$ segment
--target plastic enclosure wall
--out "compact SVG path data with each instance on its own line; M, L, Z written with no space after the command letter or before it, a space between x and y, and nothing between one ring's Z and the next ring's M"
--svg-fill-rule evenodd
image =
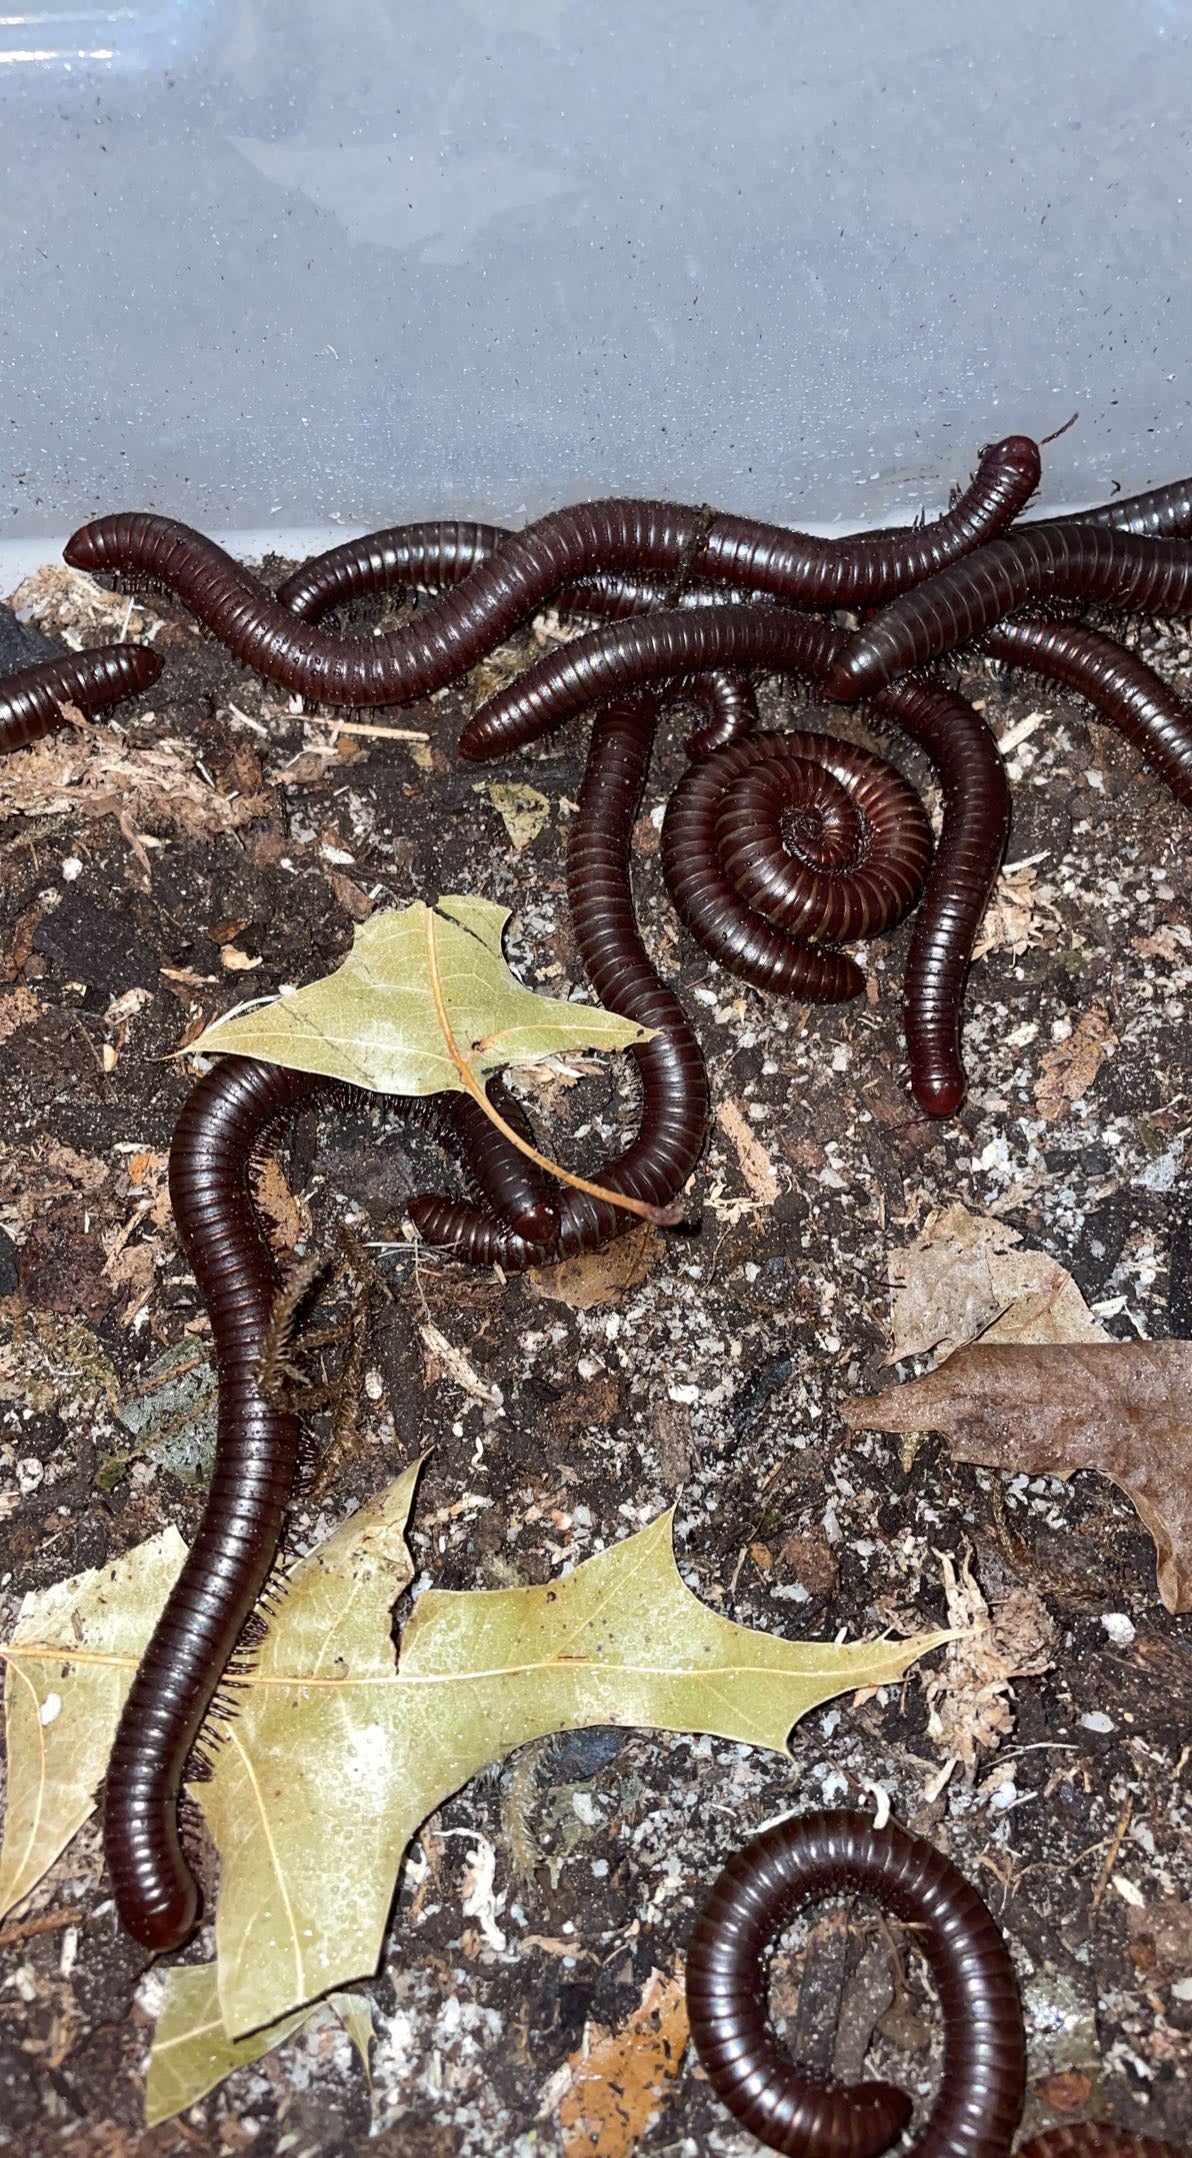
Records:
M446 512L521 521L552 503L610 491L666 494L809 523L875 523L941 504L988 438L1076 423L1047 453L1046 501L1067 506L1184 472L1192 323L1186 194L1192 0L1003 0L975 7L931 0L277 0L18 0L1 21L0 537L35 559L86 515L148 505L250 540Z

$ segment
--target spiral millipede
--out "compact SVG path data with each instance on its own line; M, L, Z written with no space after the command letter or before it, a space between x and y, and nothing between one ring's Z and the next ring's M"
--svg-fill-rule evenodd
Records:
M697 1919L687 1958L686 1991L691 2034L705 2072L726 2109L769 2148L803 2158L876 2158L902 2136L910 2122L911 2102L899 2088L881 2082L829 2089L800 2074L778 2044L769 2013L766 1956L801 1906L840 1894L863 1894L914 1928L935 1982L944 2029L944 2059L938 2094L906 2158L1009 2158L1023 2102L1026 2060L1025 2030L1016 1981L1001 1932L978 1893L935 1847L894 1824L876 1829L859 1814L835 1810L784 1820L764 1831L738 1852L718 1877ZM1181 2158L1173 2143L1099 2123L1054 2126L1020 2146L1017 2158Z
M843 2090L825 2089L799 2073L778 2045L769 2016L764 1958L798 1908L808 1901L845 1892L872 1896L884 1910L915 1926L939 1996L946 2043L941 2082L929 2119L913 2146L914 2158L1006 2158L1023 2103L1026 2045L1016 1982L1002 1936L978 1895L939 1851L893 1824L878 1830L857 1814L837 1810L779 1822L745 1845L718 1877L699 1916L688 1951L686 1985L689 2021L700 2060L718 2096L738 2121L773 2149L805 2158L875 2158L904 2132L911 2114L910 2101L896 2086L874 2082Z
M1009 799L1002 763L989 728L971 706L930 678L912 676L895 682L872 701L871 714L885 730L891 727L923 748L941 781L944 800L943 829L916 918L906 970L905 1017L911 1084L917 1101L928 1115L950 1115L962 1101L966 1085L959 1045L964 980L975 936L1000 862L1009 820ZM692 611L670 610L583 635L530 668L480 708L461 735L461 754L484 759L540 738L591 705L700 670L760 668L801 677L819 686L846 646L843 633L823 621L783 609L730 605ZM691 865L693 877L710 867L702 854Z
M818 734L753 734L689 769L670 798L663 828L663 871L675 909L705 951L748 981L810 1001L840 1001L864 987L863 972L847 954L818 947L880 934L903 918L920 893L931 855L931 831L917 796L892 768L859 748Z

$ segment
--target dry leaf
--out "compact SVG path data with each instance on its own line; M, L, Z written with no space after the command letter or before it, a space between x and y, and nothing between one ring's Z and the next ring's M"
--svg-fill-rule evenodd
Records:
M945 1755L945 1768L930 1784L928 1796L937 1796L956 1765L962 1766L967 1782L972 1783L978 1752L992 1750L1013 1730L1012 1679L1037 1674L1050 1667L1056 1635L1054 1625L1039 1597L1029 1588L1015 1588L992 1615L973 1575L967 1554L958 1571L948 1554L940 1553L949 1618L959 1637L948 1644L941 1667L926 1680L929 1734Z
M779 1195L780 1187L771 1159L752 1128L738 1103L729 1099L716 1109L716 1121L734 1145L745 1182L754 1198L765 1205L772 1204Z
M1192 1343L1185 1341L1083 1343L1062 1346L1000 1345L985 1341L960 1350L934 1372L875 1396L855 1398L844 1405L845 1420L853 1427L894 1431L937 1430L945 1433L958 1460L1033 1475L1048 1474L1066 1478L1083 1468L1108 1476L1129 1496L1155 1542L1159 1595L1172 1613L1192 1609Z
M1001 872L982 921L980 934L971 956L977 961L992 950L1005 950L1019 958L1028 950L1047 944L1064 925L1049 889L1045 892L1038 886L1038 863L1030 861L1006 865Z
M415 1096L465 1088L444 1028L476 1076L507 1065L532 1064L571 1048L621 1049L651 1037L649 1032L597 1006L541 997L515 982L500 949L509 910L471 896L447 895L432 910L419 900L406 909L376 914L357 928L351 954L332 975L287 996L215 1022L190 1047L190 1053L235 1051L380 1091Z
M89 1815L136 1665L186 1552L181 1537L171 1528L102 1569L93 1569L24 1598L11 1641L4 1646L8 1787L3 1846L0 1852L0 1917L31 1891Z
M189 838L204 839L241 828L261 816L266 797L225 796L209 785L195 768L193 753L185 744L169 741L129 748L119 736L89 723L82 730L57 733L25 749L19 759L5 760L0 770L0 807L4 813L34 816L114 816L145 870L149 863L137 829L176 831Z
M579 2158L579 2154L599 2153L599 2158L628 2158L667 2100L669 2088L676 2076L689 2035L682 1972L651 1970L638 2007L626 2023L612 2033L599 2024L586 2023L581 2046L567 2059L568 2085L557 2096L552 2086L564 2158Z
M643 1282L660 1252L659 1240L647 1228L636 1229L590 1253L586 1253L531 1272L528 1279L532 1293L561 1303L576 1311L619 1302L625 1292Z
M551 806L547 798L534 788L522 782L479 782L474 784L472 792L488 799L499 813L514 851L521 851L532 842L550 819Z
M18 987L0 996L0 1045L7 1041L15 1032L36 1020L41 1015L42 1005L34 992L26 987Z
M238 2067L247 2066L264 2056L307 2022L316 2009L309 2004L272 2025L235 2040L228 2039L220 2016L215 1965L169 1968L165 1973L165 1996L155 2029L145 2094L145 2125L150 2128L192 2106Z
M367 2071L372 2028L370 2004L349 1993L332 1993L325 2004L310 2004L269 2026L234 2041L227 2037L220 2017L214 1964L176 1967L164 1971L164 1999L154 2032L145 2096L146 2126L150 2128L194 2105L235 2069L253 2064L327 2008L334 2011L360 2053Z
M990 1329L995 1338L1044 1341L1108 1339L1066 1269L1046 1254L1024 1246L1021 1234L1003 1222L973 1213L958 1203L932 1213L911 1247L891 1254L888 1266L892 1297L890 1364L942 1347L949 1350Z
M420 1336L438 1367L437 1371L427 1373L427 1383L431 1385L438 1376L446 1375L463 1391L472 1398L499 1409L503 1406L503 1396L499 1387L480 1378L462 1351L455 1346L433 1322L427 1321L420 1326Z
M1084 1013L1068 1035L1043 1056L1034 1088L1035 1103L1041 1117L1048 1123L1060 1119L1072 1104L1083 1097L1093 1085L1102 1064L1118 1047L1117 1038L1110 1027L1104 1006L1094 1005Z
M596 1722L713 1734L782 1751L793 1722L839 1692L891 1682L948 1634L857 1644L794 1642L734 1625L710 1610L684 1585L673 1560L670 1514L542 1586L485 1592L427 1592L414 1604L395 1669L391 1607L413 1574L403 1534L418 1470L413 1467L294 1568L282 1586L252 1669L225 1677L237 1703L207 1781L193 1788L220 1852L220 1893L216 1916L220 2013L229 2038L264 2028L329 1988L375 1970L401 1857L417 1826L475 1772L530 1739ZM0 1879L8 1902L29 1892L88 1812L132 1672L183 1555L172 1531L119 1562L24 1603L18 1643L7 1646L11 1801Z
M304 1204L294 1197L279 1162L271 1155L262 1165L255 1181L256 1202L269 1225L271 1243L278 1252L290 1254L310 1228L309 1211Z

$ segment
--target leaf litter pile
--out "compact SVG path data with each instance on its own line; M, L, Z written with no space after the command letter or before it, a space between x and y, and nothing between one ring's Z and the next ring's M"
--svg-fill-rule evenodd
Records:
M0 1175L0 1506L9 1723L0 2128L23 2151L386 2151L748 2151L686 2049L681 1963L694 1907L742 1835L779 1814L835 1802L891 1808L979 1885L1012 1940L1031 2042L1029 2124L1111 2115L1179 2143L1192 2135L1192 1906L1188 1874L1192 1435L1182 1334L1192 1305L1186 1161L1192 943L1178 818L1127 747L1073 709L968 676L1010 752L1016 822L968 1009L969 1103L946 1127L916 1117L898 1079L902 934L869 951L865 1003L817 1011L741 990L681 938L659 892L656 811L681 764L681 729L668 732L633 841L646 940L699 1023L715 1102L695 1237L640 1230L601 1251L507 1283L427 1256L403 1227L404 1198L439 1165L428 1137L357 1108L308 1115L260 1194L279 1256L299 1266L335 1253L323 1336L298 1326L291 1347L335 1476L309 1475L292 1522L288 1572L212 1776L187 1804L186 1844L220 1901L180 1966L153 1968L115 1924L92 1808L120 1696L196 1522L213 1432L205 1321L171 1233L164 1159L189 1076L171 1057L229 1008L332 972L374 914L451 891L513 913L505 952L525 989L561 1000L582 980L561 895L581 751L567 739L483 788L451 752L467 703L450 691L409 716L418 740L347 734L245 676L168 601L140 603L170 680L109 728L54 738L6 765L0 855L8 1125ZM780 2027L812 2072L931 2080L931 2005L918 1962L896 1931L825 1910L802 1927L774 1988ZM598 1165L630 1096L584 1030L512 1083L568 1160ZM55 572L33 610L46 627L92 629L99 588ZM794 716L785 691L768 691L768 723ZM1165 631L1168 674L1190 654Z

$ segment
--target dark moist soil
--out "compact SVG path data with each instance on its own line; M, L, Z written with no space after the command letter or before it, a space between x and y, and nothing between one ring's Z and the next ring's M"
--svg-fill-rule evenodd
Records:
M700 1029L716 1104L756 1137L779 1187L771 1203L749 1189L740 1144L719 1124L695 1185L703 1228L652 1243L642 1278L587 1309L411 1252L402 1206L411 1188L455 1188L451 1166L399 1116L301 1118L287 1159L308 1249L348 1223L392 1288L368 1352L366 1437L326 1498L298 1506L292 1543L302 1550L426 1446L410 1541L422 1583L467 1588L541 1581L676 1504L679 1563L693 1589L732 1619L799 1639L944 1621L940 1552L966 1554L990 1600L1025 1578L1058 1622L1054 1668L1017 1683L1014 1733L931 1797L941 1765L919 1683L812 1714L794 1733L791 1759L709 1739L598 1729L526 1750L450 1799L405 1870L376 1980L372 2099L346 2036L327 2020L152 2133L139 2126L155 1981L116 1924L92 1822L1 1933L0 2142L22 2152L404 2154L554 2152L564 2067L590 2025L622 2026L653 1971L674 1969L705 1888L748 1831L787 1809L872 1801L875 1784L987 1894L1010 1936L1029 2014L1031 2122L1100 2115L1192 2146L1192 2004L1188 1853L1192 1666L1188 1630L1157 1602L1152 1547L1126 1499L1094 1475L1014 1487L1011 1544L997 1529L1003 1478L955 1465L933 1439L904 1467L897 1440L848 1434L836 1413L843 1396L888 1382L888 1263L941 1204L994 1213L1064 1265L1121 1339L1188 1329L1190 1265L1181 1154L1189 1103L1187 819L1127 745L1073 704L978 668L961 677L1002 736L1041 713L1011 757L1019 931L975 965L968 990L969 1102L943 1127L916 1115L905 1086L898 999L908 932L868 950L869 998L833 1010L790 1007L732 982L677 931L658 873L658 810L682 766L683 721L669 721L634 842L646 938ZM0 942L6 1059L0 1314L39 1309L84 1322L126 1400L199 1314L160 1192L164 1153L193 1072L168 1056L233 1001L320 976L348 950L355 914L445 892L478 892L513 909L508 956L523 980L557 994L582 980L563 899L564 847L583 766L579 730L490 772L453 755L469 694L381 718L427 728L432 746L340 738L238 669L166 600L152 599L168 668L156 692L118 715L133 756L166 739L220 828L188 838L169 800L112 794L103 813L11 814L0 823ZM92 1402L4 1407L0 1565L7 1627L23 1594L119 1553L171 1521L192 1534L201 1498ZM913 1954L898 1989L875 1922L826 1915L775 1996L789 2010L800 1969L808 1980L793 2034L809 2067L854 2073L876 2018L870 2063L923 2091L934 2059L928 1992ZM725 2117L689 2053L639 2151L743 2157L759 2147ZM607 1070L532 1098L563 1159L598 1163L631 1100ZM1044 1122L1034 1100L1046 1052L1096 1007L1119 1043L1082 1101ZM461 1909L468 1836L493 1846L502 1952ZM518 853L483 787L505 777L539 789L550 816ZM504 1399L499 1411L471 1397L429 1358L418 1329L428 1316ZM1189 648L1168 628L1141 643L1186 689ZM797 713L793 693L765 693L772 720Z

